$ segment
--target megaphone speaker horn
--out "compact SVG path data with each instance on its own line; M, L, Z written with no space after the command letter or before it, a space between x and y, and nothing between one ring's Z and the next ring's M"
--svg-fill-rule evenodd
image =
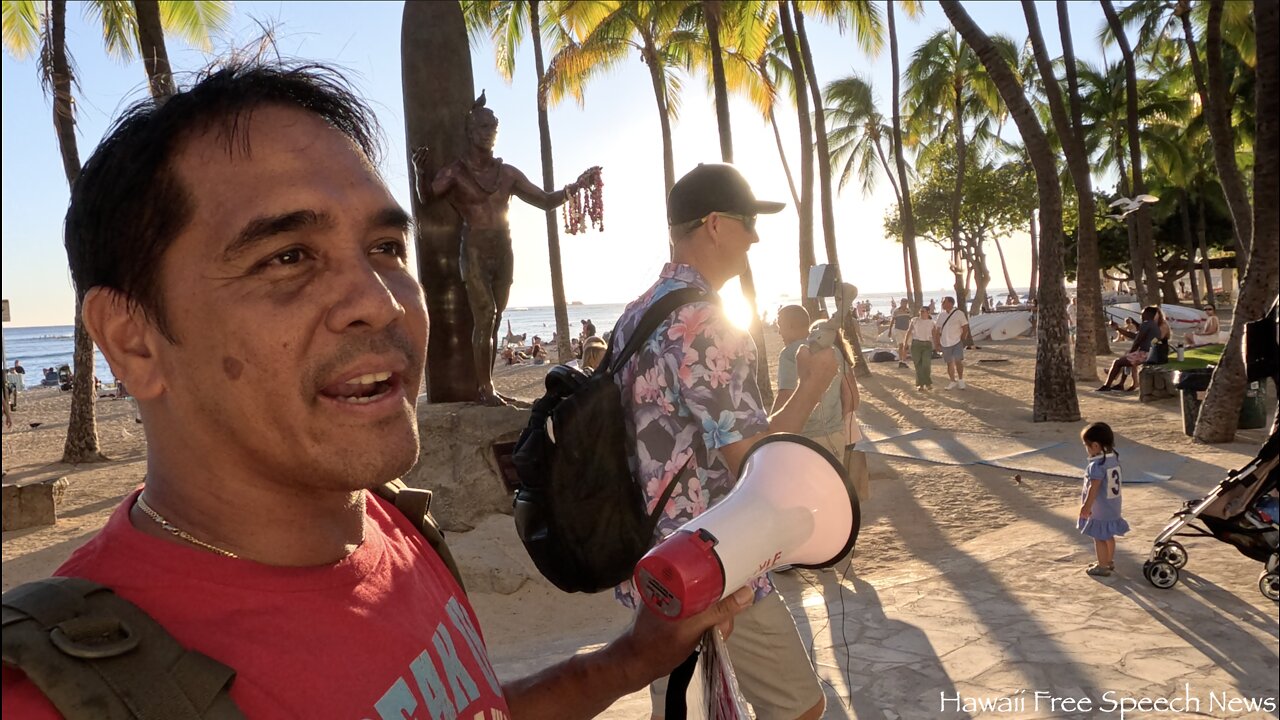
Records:
M633 581L645 602L658 614L674 619L696 615L758 575L783 564L812 569L830 567L853 550L860 526L860 509L857 496L840 462L818 443L799 435L773 434L758 442L744 458L736 487L717 505L686 524L646 554L637 565Z

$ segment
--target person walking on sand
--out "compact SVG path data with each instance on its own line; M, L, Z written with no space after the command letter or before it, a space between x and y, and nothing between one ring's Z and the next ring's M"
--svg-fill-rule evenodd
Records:
M907 367L906 359L909 353L908 329L912 319L907 299L903 298L898 306L893 310L891 322L891 338L899 352L899 368Z
M927 306L922 306L917 317L913 318L910 322L907 336L910 342L910 355L913 361L915 368L917 390L927 391L932 389L931 366L933 353L938 344L935 331L935 323Z
M957 308L953 297L948 296L942 301L943 314L934 331L935 346L940 347L950 381L946 389L963 389L967 387L964 378L964 350L969 338L969 320L964 310Z
M15 360L13 370L16 382L16 390L20 392L25 391L25 377L26 371L19 360Z
M1090 576L1108 577L1115 571L1115 536L1127 534L1129 526L1122 516L1122 474L1113 431L1107 423L1095 422L1085 427L1081 433L1081 440L1088 457L1088 464L1085 472L1078 523L1078 531L1094 540L1097 561L1085 570Z

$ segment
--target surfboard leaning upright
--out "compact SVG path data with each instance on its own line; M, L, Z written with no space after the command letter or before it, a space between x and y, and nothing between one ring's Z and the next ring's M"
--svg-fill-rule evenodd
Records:
M410 178L413 174L412 149L426 145L431 151L431 176L444 165L458 158L466 147L465 120L475 98L468 38L460 4L456 1L404 2L401 37L402 85L406 131L406 161ZM479 391L472 358L472 318L459 265L462 220L447 202L439 199L423 204L415 197L411 199L416 225L416 246L420 281L423 285L431 323L426 378L429 403L475 401Z

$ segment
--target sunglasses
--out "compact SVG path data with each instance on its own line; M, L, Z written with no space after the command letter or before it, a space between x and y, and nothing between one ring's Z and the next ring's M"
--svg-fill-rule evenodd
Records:
M742 223L747 232L754 232L756 224L757 216L753 215L748 216L739 214L718 211L710 214L717 214L721 216L737 220ZM709 214L691 223L690 230L700 226L706 222L710 215Z

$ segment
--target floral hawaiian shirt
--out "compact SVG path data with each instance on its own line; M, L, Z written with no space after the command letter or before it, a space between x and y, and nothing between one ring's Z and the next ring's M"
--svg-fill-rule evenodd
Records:
M661 297L674 290L690 286L700 288L708 294L707 300L683 306L667 319L618 374L627 420L628 436L636 440L631 460L632 472L643 488L648 513L653 511L665 488L692 457L691 467L672 494L658 522L655 541L665 537L724 498L737 482L718 449L768 430L768 420L756 381L756 350L750 335L731 324L720 306L719 297L697 270L685 264L667 263L656 284L628 306L617 323L612 345L623 347L648 308ZM618 600L635 609L638 599L630 580L617 588ZM773 589L767 575L752 581L758 600Z

